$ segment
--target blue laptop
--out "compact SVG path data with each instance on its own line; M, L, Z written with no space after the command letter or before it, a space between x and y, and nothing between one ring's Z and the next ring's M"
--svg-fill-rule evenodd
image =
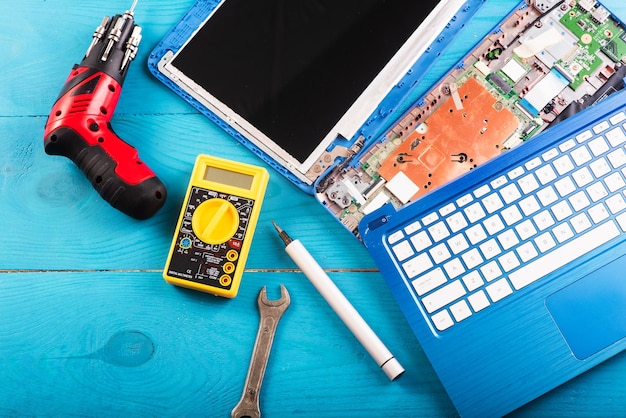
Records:
M156 76L318 201L368 248L451 399L461 416L502 416L626 349L626 285L618 274L625 269L626 193L626 65L626 31L619 17L597 1L533 1L519 4L439 81L413 99L421 77L482 3L435 2L415 21L394 22L394 28L408 26L398 38L379 41L365 33L381 34L378 19L399 14L385 2L361 2L312 10L308 5L239 7L246 1L199 2L152 53L149 66ZM236 78L224 84L227 74L207 74L215 65L213 50L247 59L247 68L224 65ZM348 94L345 88L352 76L340 75L340 66L349 65L352 75L371 54L380 58ZM345 30L308 44L298 33L338 26ZM249 41L231 39L247 29L258 39L272 39L274 46L256 44L253 51L243 51ZM356 54L343 63L334 46L348 39ZM300 59L282 52L296 50L295 45L312 49L313 55ZM308 120L306 110L328 108L327 119ZM227 92L237 81L241 100L228 99ZM314 72L306 62L322 56L320 72ZM241 25L242 15L259 16L263 11L264 18ZM289 26L296 27L295 37L283 38ZM273 58L267 67L258 65L268 55ZM303 81L309 90L291 89ZM253 68L261 77L249 76ZM356 38L348 28L357 28Z

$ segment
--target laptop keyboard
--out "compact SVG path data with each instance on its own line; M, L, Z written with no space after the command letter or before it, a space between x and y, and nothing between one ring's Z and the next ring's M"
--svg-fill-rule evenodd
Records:
M387 239L393 256L410 282L420 303L437 330L443 331L502 300L616 237L626 230L626 137L624 127L626 115L621 111L573 137L567 138L547 151L513 167L504 175L477 185L472 191L390 234Z

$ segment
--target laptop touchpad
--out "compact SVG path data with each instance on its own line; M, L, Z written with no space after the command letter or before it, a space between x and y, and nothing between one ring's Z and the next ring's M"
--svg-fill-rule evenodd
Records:
M626 333L626 256L623 256L606 265L548 297L546 303L549 310L575 356L582 360L625 337Z

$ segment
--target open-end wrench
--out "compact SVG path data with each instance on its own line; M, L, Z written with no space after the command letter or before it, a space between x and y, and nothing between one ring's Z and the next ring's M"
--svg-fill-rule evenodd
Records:
M261 290L257 300L260 313L260 321L255 343L241 399L231 413L231 418L260 418L259 396L262 383L278 323L283 314L290 304L290 297L285 286L281 284L281 297L277 300L268 300L265 285Z

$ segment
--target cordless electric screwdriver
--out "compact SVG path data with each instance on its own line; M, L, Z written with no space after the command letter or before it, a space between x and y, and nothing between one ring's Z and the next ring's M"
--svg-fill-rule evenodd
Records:
M135 58L141 38L141 29L134 21L135 0L129 10L122 14L104 18L93 34L93 38L81 63L75 64L52 109L45 126L44 141L45 152L51 155L61 155L70 159L79 167L102 197L114 207L135 219L147 219L157 212L166 200L166 188L150 169L139 159L136 149L119 138L112 129L110 122L116 107L130 63Z

